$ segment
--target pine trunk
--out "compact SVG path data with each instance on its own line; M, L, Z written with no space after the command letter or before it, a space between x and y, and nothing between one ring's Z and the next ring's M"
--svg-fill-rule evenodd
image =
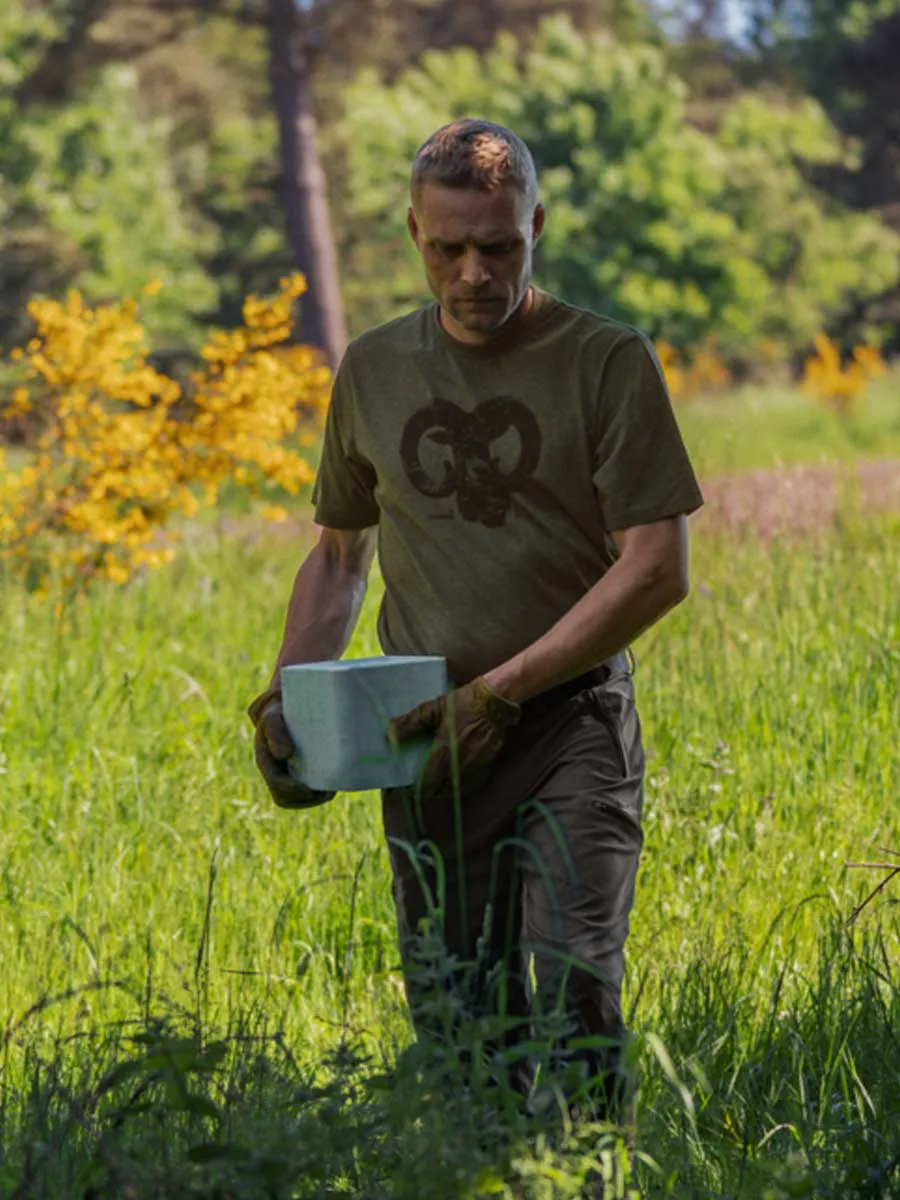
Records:
M301 334L304 341L321 349L333 368L338 364L346 346L346 334L340 290L338 264L329 211L326 181L317 146L317 127L310 90L310 57L295 0L269 0L268 19L271 88L278 125L282 175L283 201L288 238L294 262L307 279L308 290L303 299Z

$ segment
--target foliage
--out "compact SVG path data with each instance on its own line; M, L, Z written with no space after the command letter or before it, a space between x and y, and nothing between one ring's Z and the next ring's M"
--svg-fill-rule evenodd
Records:
M177 5L150 0L4 0L0 26L0 342L24 337L26 299L76 286L92 303L135 292L149 276L165 278L168 287L143 310L158 353L173 359L198 345L207 320L229 325L239 321L242 296L274 287L287 262L276 124L272 110L267 42L268 0L181 0ZM323 149L329 144L328 119L339 107L341 86L364 64L388 74L409 65L428 44L481 43L486 31L512 27L525 38L554 0L495 0L488 15L477 0L331 0L301 5L296 12L315 49L313 79ZM649 32L651 21L633 0L572 0L573 13L581 24L614 23L621 31Z
M147 112L133 68L120 65L98 71L87 88L61 109L21 109L14 100L13 87L26 74L41 32L48 36L47 16L26 17L29 8L17 0L0 18L0 76L6 85L0 94L0 243L1 323L21 337L25 295L58 292L75 279L89 302L136 293L147 278L161 277L168 286L146 304L146 322L157 341L191 341L191 319L217 306L218 290L201 261L215 246L215 229L187 206L174 174L170 145L171 119Z
M377 794L357 794L300 815L275 810L255 772L246 704L270 670L303 537L194 541L172 567L124 588L101 586L66 612L0 579L1 930L0 1011L9 1036L0 1063L0 1194L98 1196L272 1197L353 1195L374 1200L489 1194L551 1200L574 1195L592 1130L577 1145L503 1137L496 1100L460 1091L410 1052ZM630 941L626 994L645 1067L636 1142L659 1166L638 1162L641 1196L780 1200L791 1192L835 1200L896 1194L899 1067L893 1048L900 1016L898 908L887 893L847 932L844 922L874 882L842 867L897 842L900 779L896 517L859 525L847 511L845 529L809 543L715 534L697 525L692 541L693 596L638 646L636 682L648 751L645 845ZM373 653L380 587L373 582L350 654Z
M877 346L858 345L854 347L850 361L843 366L839 348L826 335L819 333L815 338L816 355L805 360L802 388L805 392L815 397L821 402L834 408L841 416L847 416L872 379L885 375L887 370Z
M900 12L899 0L807 0L812 25L815 33L832 36L836 34L850 41L860 42L868 38L880 22L886 21Z
M843 365L839 347L826 334L819 332L812 337L817 352L804 360L800 391L832 409L842 418L848 418L862 395L873 380L887 375L888 369L878 346L859 344L853 347L849 361ZM719 356L714 340L705 339L687 362L671 343L662 339L655 344L670 394L675 402L722 394L732 383L732 374ZM764 371L766 357L777 361L777 349L763 341L757 349L755 359Z
M323 154L338 220L345 300L355 332L422 299L424 286L401 225L408 157L431 128L450 114L479 109L516 123L533 138L547 167L545 186L553 216L541 254L544 280L568 296L628 318L691 354L704 336L718 334L719 356L746 360L752 341L767 337L797 353L820 328L848 345L886 329L891 347L898 325L896 241L877 220L844 211L877 209L889 225L896 190L894 52L900 21L896 0L800 0L788 6L764 0L752 4L756 42L734 46L721 33L728 12L714 0L695 10L713 16L704 69L662 34L668 25L631 0L572 0L564 6L580 31L536 31L536 19L557 7L548 0L333 0L303 6L303 20L318 47L313 81ZM163 277L168 286L143 309L156 352L169 362L199 345L206 322L237 323L244 294L274 288L286 261L275 122L270 110L264 0L161 3L156 0L6 0L0 17L0 337L5 344L24 336L26 299L77 286L91 304L134 293L147 277ZM475 56L500 30L513 35L483 61ZM807 92L853 140L849 153ZM398 80L429 46L450 53L431 55Z
M855 304L891 285L900 273L900 240L868 216L839 211L808 184L802 166L842 161L844 149L820 108L813 101L788 106L753 95L734 103L715 137L690 126L686 118L684 85L669 71L664 54L649 46L621 46L600 35L581 37L562 19L545 22L539 40L525 53L508 37L481 59L469 51L430 55L388 87L367 73L348 91L341 137L348 166L341 218L349 305L362 325L394 315L423 294L418 269L402 229L409 160L426 134L446 120L477 110L514 127L530 142L538 162L550 220L539 251L539 279L566 299L607 312L684 348L715 335L726 359L748 358L760 337L794 349Z
M313 477L304 455L285 444L302 421L319 420L326 406L331 376L310 348L284 345L292 331L292 305L306 285L300 276L282 280L282 291L269 301L252 295L245 300L242 329L213 333L200 353L204 366L192 372L187 390L148 363L145 337L134 301L88 308L79 293L71 292L66 302L36 301L28 307L37 329L26 349L15 349L10 356L24 377L5 404L0 401L0 419L15 420L33 413L38 429L34 458L18 470L7 469L0 483L0 559L13 574L43 585L49 573L62 569L73 584L84 586L100 577L124 583L137 568L159 566L173 557L171 522L178 514L193 515L201 504L214 505L226 480L254 490L262 481L294 494ZM316 440L310 430L301 437L301 445Z
M661 339L655 346L670 394L676 402L702 395L716 394L728 388L732 378L730 370L718 355L714 341L708 338L696 348L688 365L683 364L681 355L667 340Z
M896 84L896 64L900 48L900 3L896 0L792 0L788 5L778 0L748 0L750 45L745 48L744 73L770 84L774 80L795 94L810 94L820 102L838 128L854 142L854 160L851 166L836 164L817 174L828 193L852 208L878 211L889 228L900 229L896 199L900 185L900 163L895 152L896 132L900 115L900 96ZM900 288L894 284L850 320L833 330L845 344L866 336L865 323L876 320L890 327L892 349L900 348Z

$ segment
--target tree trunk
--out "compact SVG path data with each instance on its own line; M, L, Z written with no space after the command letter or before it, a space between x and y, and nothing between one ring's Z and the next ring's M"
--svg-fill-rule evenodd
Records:
M308 290L303 298L301 333L304 341L323 350L331 366L336 367L344 352L347 340L340 292L338 264L329 211L326 181L317 146L317 129L309 85L311 53L303 32L295 0L269 0L268 19L271 88L278 123L282 176L283 200L288 238L296 267L307 277Z

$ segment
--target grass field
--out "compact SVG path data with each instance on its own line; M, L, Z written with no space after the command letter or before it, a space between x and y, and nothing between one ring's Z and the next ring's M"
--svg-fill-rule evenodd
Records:
M896 371L872 383L855 411L844 417L793 388L747 386L724 397L718 396L681 403L678 407L679 420L698 472L704 476L741 470L826 462L845 462L862 457L900 457L900 378Z
M307 814L275 810L254 773L245 705L265 681L280 635L283 607L302 548L280 539L220 540L202 531L172 568L64 611L0 584L0 1022L0 1197L399 1197L422 1200L514 1194L543 1199L579 1195L595 1131L535 1142L514 1115L504 1125L481 1094L462 1095L409 1047L376 795L349 796ZM627 997L643 1066L636 1189L652 1197L900 1196L900 888L887 887L848 927L848 917L885 873L845 870L847 860L884 860L883 848L900 851L900 588L900 522L882 515L790 545L704 530L693 542L693 595L639 646L636 682L649 754L645 852L632 931ZM375 652L376 579L351 653Z

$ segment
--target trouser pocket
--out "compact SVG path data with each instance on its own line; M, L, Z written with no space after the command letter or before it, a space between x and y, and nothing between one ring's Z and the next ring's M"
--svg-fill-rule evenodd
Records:
M618 715L608 704L600 689L592 689L587 694L589 708L608 732L610 741L613 762L620 778L625 778L630 775L629 758L623 735L622 723Z

